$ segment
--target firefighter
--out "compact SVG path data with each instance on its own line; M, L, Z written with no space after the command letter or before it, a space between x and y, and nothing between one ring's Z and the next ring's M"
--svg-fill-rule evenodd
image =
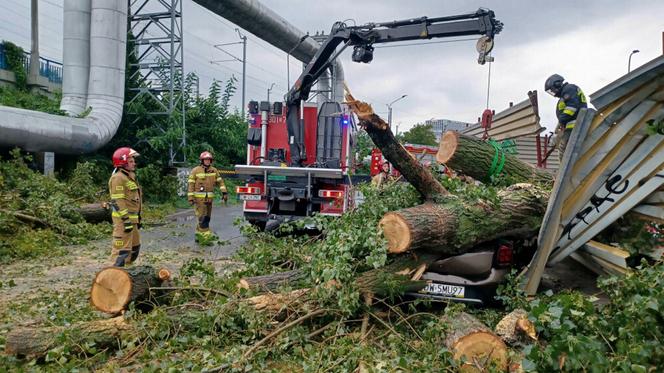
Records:
M195 213L198 220L196 230L196 241L198 242L204 239L208 239L212 237L209 227L213 203L215 186L218 186L224 202L228 202L228 193L223 180L218 170L212 166L213 158L212 154L206 150L200 154L199 158L201 164L192 170L188 180L188 201L195 209Z
M371 181L372 185L378 188L383 187L387 182L395 180L394 178L390 173L390 165L388 161L385 161L381 166L381 172L372 177Z
M556 114L558 121L558 125L556 131L556 141L558 145L559 157L561 162L571 133L576 123L576 119L581 108L587 108L587 100L582 90L577 86L573 84L565 82L563 77L557 74L553 74L545 81L545 91L555 97L559 98L556 109Z
M135 158L140 154L129 147L122 147L113 152L112 161L115 168L109 182L109 190L111 201L113 227L112 238L112 254L115 266L123 267L132 263L137 259L140 249L140 238L139 231L141 224L142 192L135 175L136 163Z

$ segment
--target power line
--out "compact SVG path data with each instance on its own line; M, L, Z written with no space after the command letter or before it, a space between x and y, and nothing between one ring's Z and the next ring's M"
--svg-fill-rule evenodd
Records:
M234 31L237 26L234 26L228 23L221 18L219 16L208 9L204 8L204 13L208 15L208 16L229 29ZM248 37L248 40L285 61L285 57L271 49L275 47L263 45L256 40Z
M272 71L269 71L258 65L247 61L246 63L249 65L254 67L276 78L281 79L284 77ZM212 47L214 47L214 45L209 42L201 37L195 34L187 32L185 32L186 35L191 36L207 44ZM222 50L222 52L226 53L230 55L230 53ZM237 57L233 56L232 57L236 59L237 59ZM282 90L285 87L281 86ZM280 85L277 84L278 88ZM267 83L270 84L272 83Z

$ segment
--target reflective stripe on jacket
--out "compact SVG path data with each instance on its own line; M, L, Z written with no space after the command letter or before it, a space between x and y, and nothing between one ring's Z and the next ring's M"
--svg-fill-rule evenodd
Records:
M215 187L219 186L219 190L222 194L227 192L223 179L217 169L211 166L206 168L203 166L197 166L192 170L188 180L188 198L212 200L214 196Z
M579 110L582 108L587 108L587 100L582 90L577 86L573 84L566 84L562 87L561 96L557 104L556 110L556 114L559 123L565 127L565 129L572 129L575 125Z
M112 211L112 217L124 219L129 219L134 223L138 223L139 217L142 207L142 191L135 178L135 173L120 168L113 174L109 180L109 191L111 199Z

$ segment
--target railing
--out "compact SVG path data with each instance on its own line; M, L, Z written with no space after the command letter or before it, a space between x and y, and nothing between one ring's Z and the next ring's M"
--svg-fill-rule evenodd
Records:
M51 83L62 84L62 80L63 68L61 63L46 58L40 57L40 67L39 72L40 76L47 78ZM0 43L0 69L8 69L4 45ZM24 51L23 64L24 69L28 72L30 67L30 54Z

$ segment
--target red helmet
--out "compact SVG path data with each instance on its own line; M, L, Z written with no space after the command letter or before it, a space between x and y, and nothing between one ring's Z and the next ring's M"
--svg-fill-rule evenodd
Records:
M200 154L199 158L202 162L204 159L208 159L212 160L214 159L213 155L209 152L207 151L205 151Z
M123 167L127 165L129 157L135 157L141 155L136 151L128 147L121 147L116 150L113 154L112 159L114 167Z

